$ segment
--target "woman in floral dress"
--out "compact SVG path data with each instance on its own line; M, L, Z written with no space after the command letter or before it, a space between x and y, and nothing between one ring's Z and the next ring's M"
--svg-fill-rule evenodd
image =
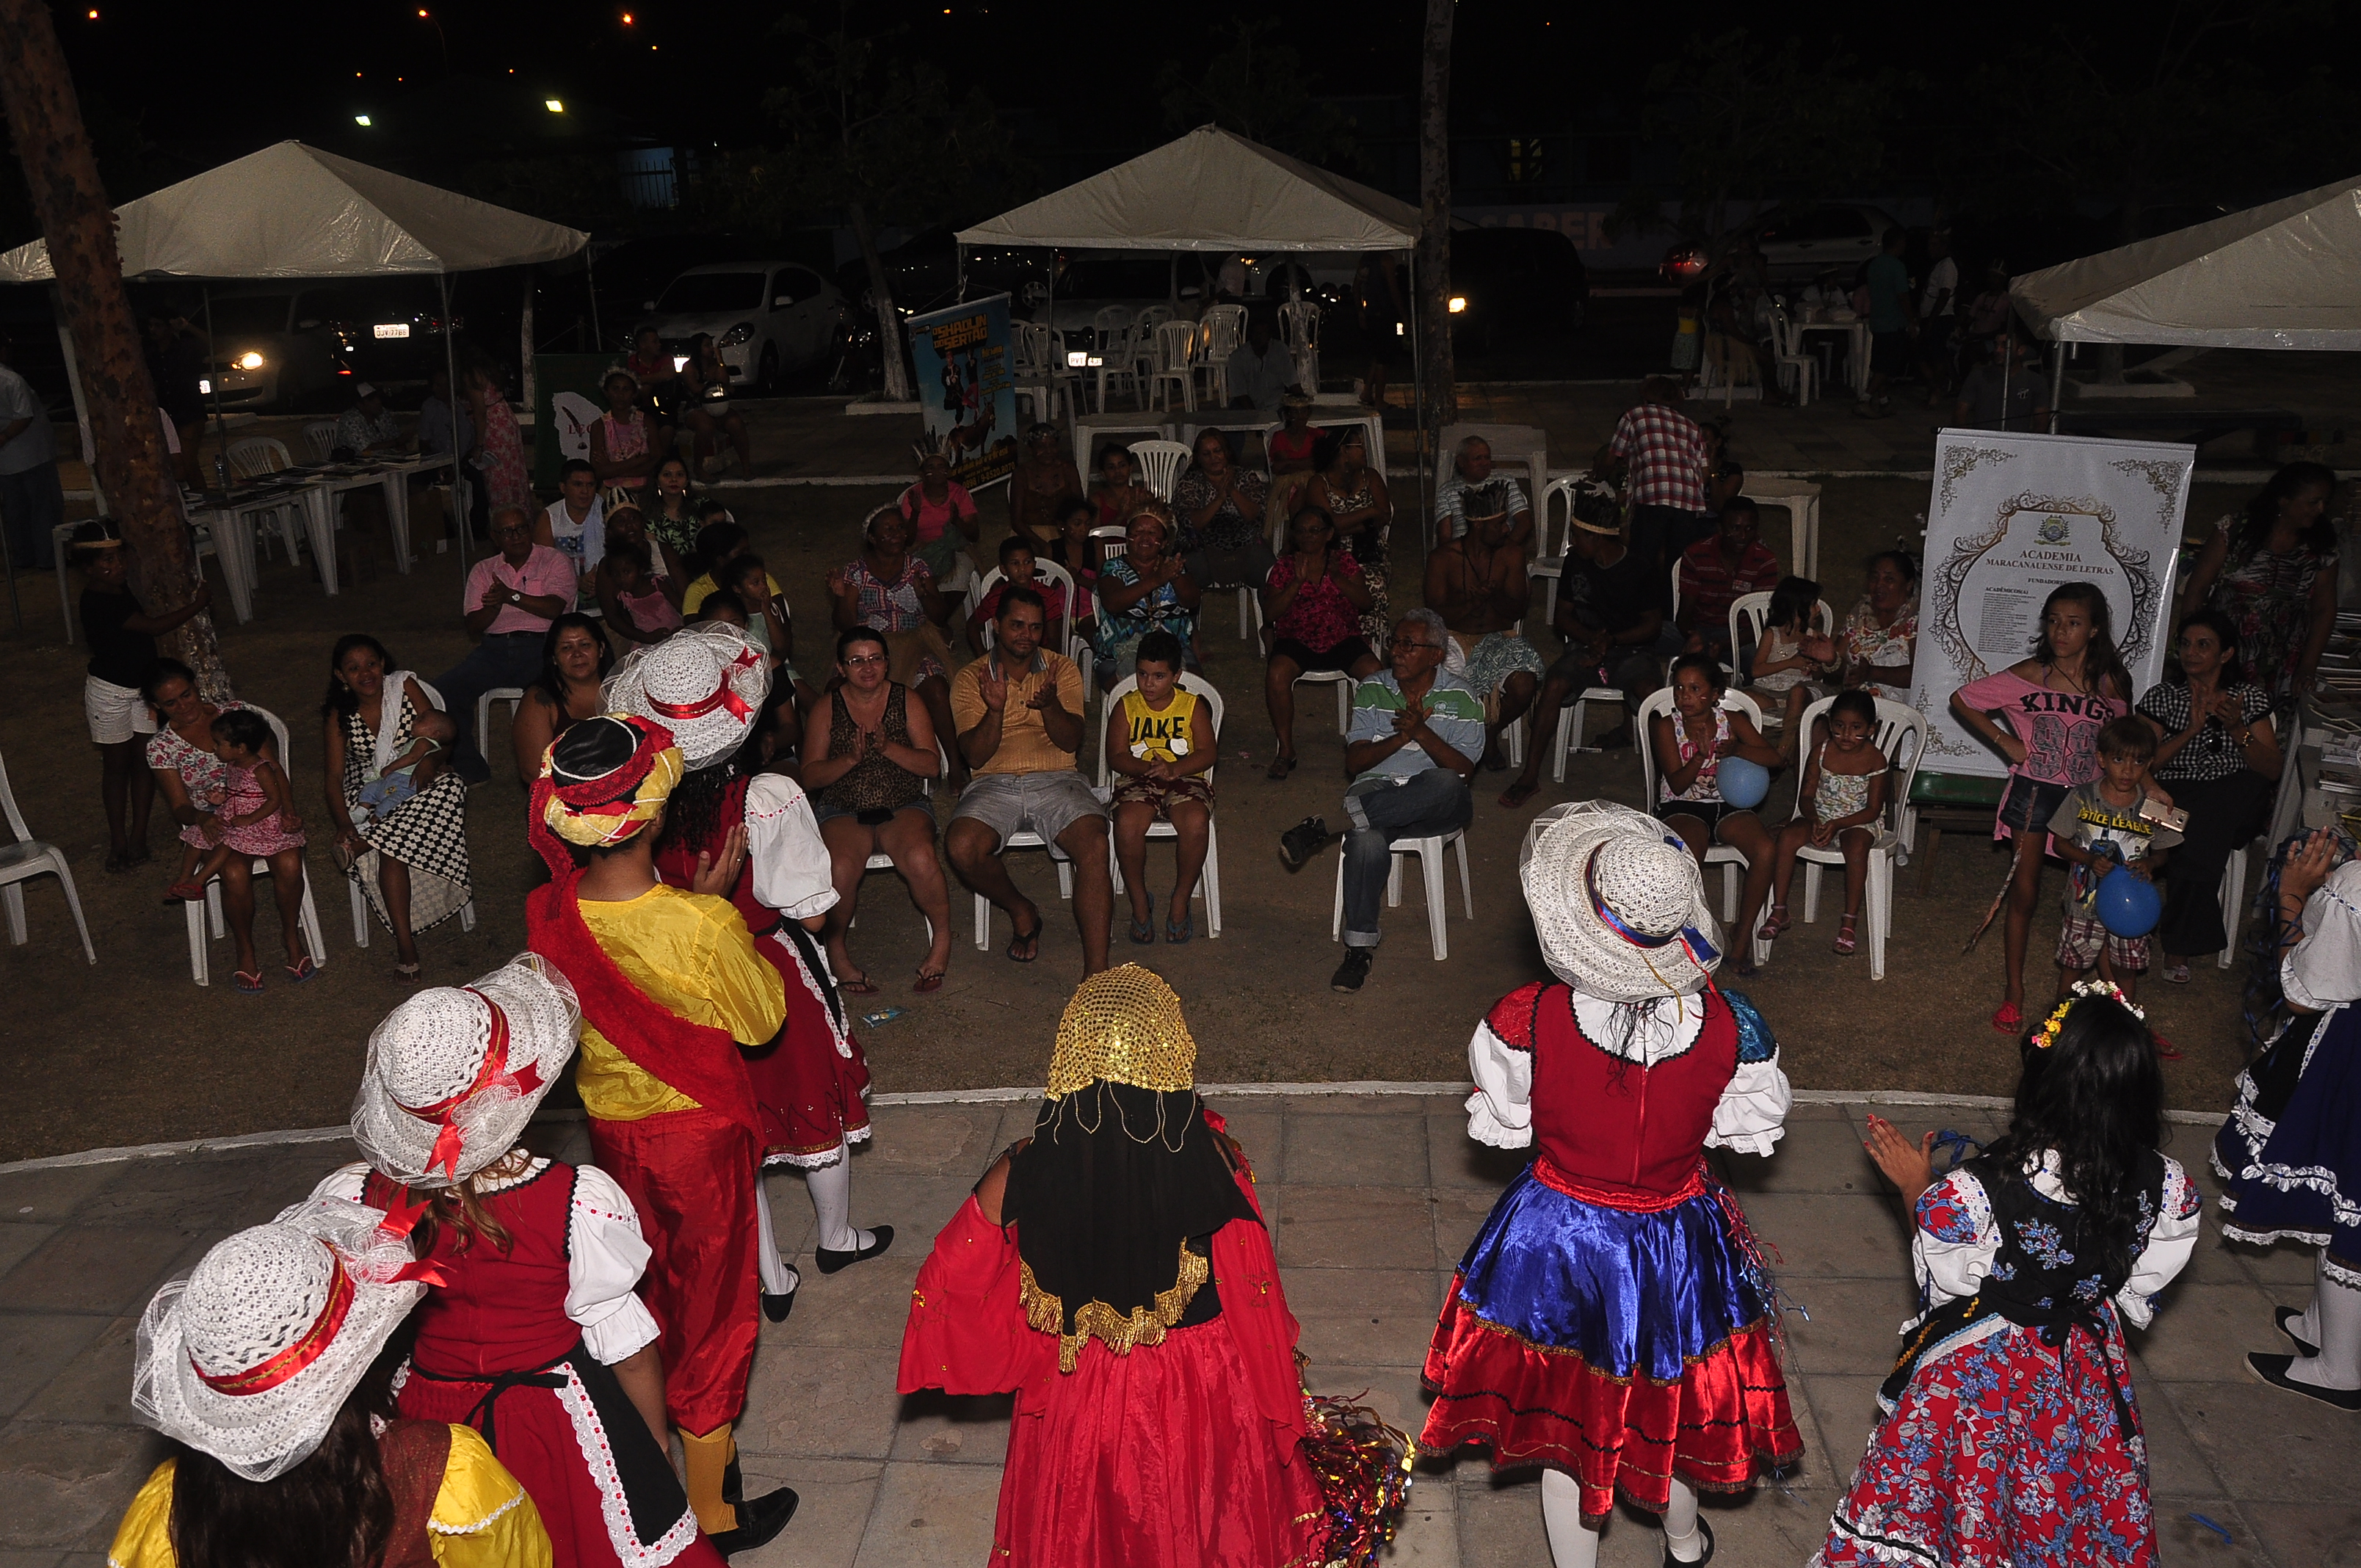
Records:
M2182 615L2208 607L2227 616L2236 628L2240 672L2246 681L2271 694L2274 711L2288 712L2310 686L2335 620L2338 592L2337 538L2326 507L2336 482L2333 469L2307 462L2284 465L2243 512L2221 519L2189 576L2180 606Z
M1387 550L1392 510L1384 477L1368 465L1367 438L1358 425L1320 437L1312 455L1317 471L1304 492L1304 504L1324 508L1335 521L1337 544L1355 558L1372 600L1360 615L1360 633L1374 650L1385 647L1392 630L1392 621L1387 592Z
M2202 1199L2178 1163L2159 1153L2162 1088L2153 1044L2140 1014L2104 981L2086 981L2021 1044L2024 1064L2010 1133L1938 1181L1928 1159L1935 1134L1914 1145L1873 1116L1868 1149L1912 1202L1914 1270L1927 1310L1905 1327L1902 1355L1878 1393L1884 1412L1813 1565L1909 1564L1916 1568L2147 1568L2158 1561L2146 1445L2130 1381L2123 1323L2148 1324L2159 1292L2190 1261Z
M496 368L480 362L470 366L465 376L467 394L479 443L478 466L487 484L491 511L505 506L533 507L534 499L529 483L520 432L513 411L506 400Z

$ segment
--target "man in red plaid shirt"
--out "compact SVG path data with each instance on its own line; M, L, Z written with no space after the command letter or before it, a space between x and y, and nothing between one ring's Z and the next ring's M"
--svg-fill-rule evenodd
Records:
M1630 548L1668 586L1670 565L1690 543L1714 532L1708 511L1707 478L1710 463L1706 432L1675 406L1681 396L1677 386L1669 377L1651 376L1642 382L1639 402L1621 418L1609 443L1609 456L1626 464L1625 496L1630 508Z

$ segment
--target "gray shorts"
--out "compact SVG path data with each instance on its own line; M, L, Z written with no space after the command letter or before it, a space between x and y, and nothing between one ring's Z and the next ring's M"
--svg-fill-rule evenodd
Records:
M950 820L974 819L991 828L1001 847L1016 832L1030 831L1051 843L1078 820L1091 817L1104 818L1108 810L1079 773L1068 770L1024 774L975 774L962 792Z

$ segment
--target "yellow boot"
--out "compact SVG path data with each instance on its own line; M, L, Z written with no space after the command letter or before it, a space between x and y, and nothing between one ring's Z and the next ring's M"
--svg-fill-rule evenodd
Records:
M735 1450L731 1426L727 1423L703 1437L679 1430L686 1468L686 1489L700 1530L710 1537L737 1529L739 1521L737 1509L723 1498L724 1474Z

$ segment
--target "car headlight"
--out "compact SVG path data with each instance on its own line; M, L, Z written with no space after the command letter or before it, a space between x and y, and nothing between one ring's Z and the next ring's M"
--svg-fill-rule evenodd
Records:
M255 351L248 351L236 357L233 364L238 368L250 371L261 369L265 363L264 356Z
M1450 313L1462 313L1466 311L1467 302L1465 297L1454 295L1448 301L1447 309Z
M752 323L741 323L730 329L719 341L720 345L726 347L735 347L741 346L750 341L755 334L756 328Z

